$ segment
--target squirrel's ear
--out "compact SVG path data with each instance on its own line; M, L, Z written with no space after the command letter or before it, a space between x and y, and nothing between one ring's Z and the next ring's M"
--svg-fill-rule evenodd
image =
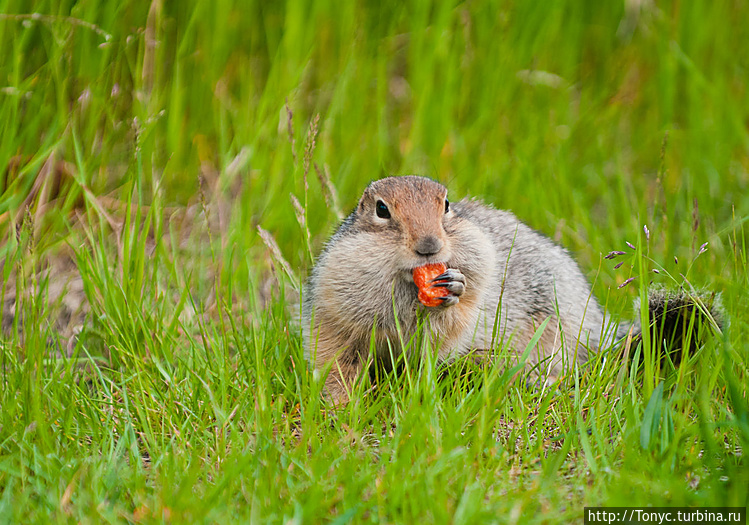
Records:
M363 197L359 202L357 206L357 212L361 213L364 211L365 207L365 198Z

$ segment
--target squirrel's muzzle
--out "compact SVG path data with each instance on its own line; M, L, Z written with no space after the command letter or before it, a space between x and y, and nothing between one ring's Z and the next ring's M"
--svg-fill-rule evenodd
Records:
M421 256L430 256L439 253L443 246L443 241L432 235L422 237L418 240L414 248L416 253Z

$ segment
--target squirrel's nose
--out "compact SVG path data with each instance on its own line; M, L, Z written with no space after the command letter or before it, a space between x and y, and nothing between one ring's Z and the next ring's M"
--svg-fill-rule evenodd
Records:
M439 252L443 248L443 243L436 237L431 235L423 237L416 243L415 250L418 255L425 256L433 255Z

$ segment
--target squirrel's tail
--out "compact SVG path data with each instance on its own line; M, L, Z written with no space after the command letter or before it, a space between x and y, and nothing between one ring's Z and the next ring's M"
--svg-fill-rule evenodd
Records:
M648 291L649 330L651 343L663 360L670 359L674 365L679 365L686 351L689 356L700 347L705 337L711 333L721 333L724 325L724 313L719 293L711 292L689 292L683 289L677 290L669 290L662 287L653 287ZM639 310L641 306L638 300L634 308L638 314L637 320L632 324L620 326L617 335L620 340L632 337L631 346L633 351L642 339L643 331L640 322Z

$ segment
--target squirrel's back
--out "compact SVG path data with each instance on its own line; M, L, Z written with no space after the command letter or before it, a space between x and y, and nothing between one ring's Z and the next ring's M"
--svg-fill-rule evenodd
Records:
M558 374L566 364L585 361L589 347L598 348L603 339L612 340L613 327L607 327L600 306L592 294L589 282L567 250L522 222L511 212L493 208L479 201L465 199L455 204L455 213L479 227L487 238L495 251L496 264L493 291L487 298L484 309L498 312L498 318L493 319L505 335L514 332L516 337L515 347L523 350L538 325L546 319L550 320L542 338L543 355L537 358L553 356L547 362L552 375Z

